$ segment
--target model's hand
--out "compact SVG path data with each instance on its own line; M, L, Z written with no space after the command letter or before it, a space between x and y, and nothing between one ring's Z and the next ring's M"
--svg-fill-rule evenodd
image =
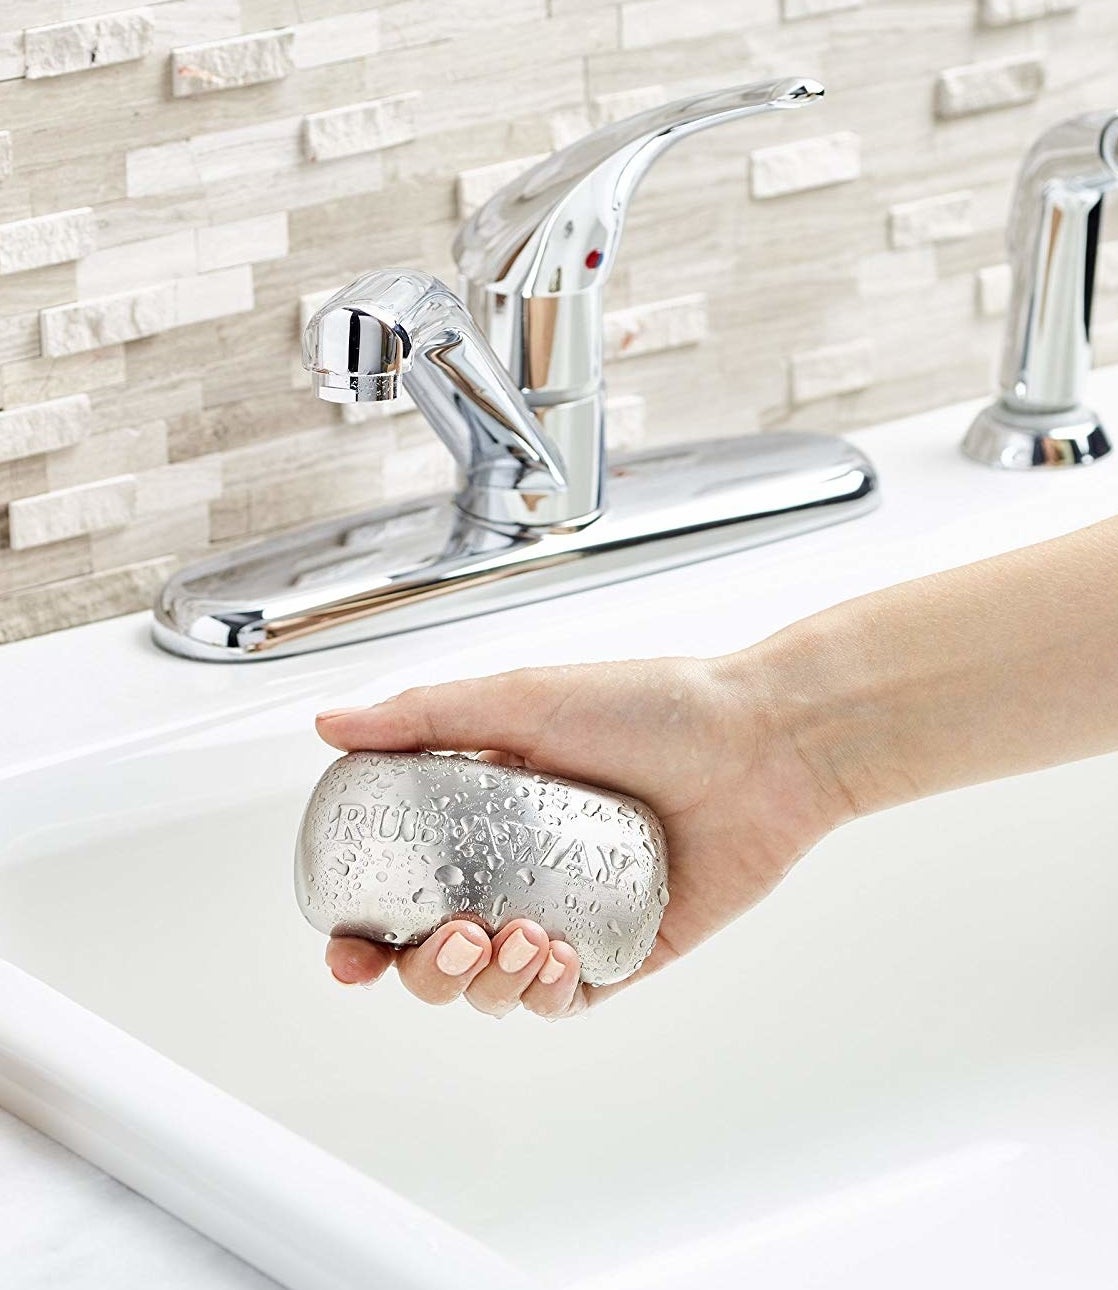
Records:
M517 919L491 939L477 924L462 919L443 925L421 945L401 950L354 938L333 939L326 960L342 983L372 983L394 963L408 989L428 1003L443 1004L463 995L481 1011L500 1017L519 1004L549 1019L573 1014L682 956L765 895L807 849L849 814L843 795L806 764L780 714L760 659L751 676L746 654L727 662L675 659L519 671L495 677L413 690L376 707L324 714L317 720L320 735L342 750L492 750L488 756L639 797L659 815L668 836L670 899L654 950L638 974L617 985L592 989L581 984L576 950L529 920Z

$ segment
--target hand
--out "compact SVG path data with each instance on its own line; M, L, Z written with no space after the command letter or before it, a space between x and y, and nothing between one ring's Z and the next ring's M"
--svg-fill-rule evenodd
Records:
M517 919L491 939L480 926L464 919L445 924L420 945L401 950L354 938L335 938L328 946L327 963L343 983L372 983L394 963L407 989L429 1004L445 1004L462 995L479 1011L501 1017L519 1004L548 1019L570 1016L647 976L702 942L769 892L802 854L851 813L842 791L807 764L780 712L779 687L769 682L763 646L728 660L670 659L518 671L489 678L411 690L377 707L326 713L317 719L322 739L341 750L498 750L486 756L633 795L647 803L661 819L668 837L670 899L654 949L638 973L617 985L593 988L580 984L578 953L529 920Z

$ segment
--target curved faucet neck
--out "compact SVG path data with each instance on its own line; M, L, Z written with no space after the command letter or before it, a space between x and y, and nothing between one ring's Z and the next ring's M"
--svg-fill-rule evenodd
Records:
M462 228L454 245L465 301L528 403L541 419L566 464L570 489L587 511L604 507L605 451L605 408L603 374L603 290L614 262L629 202L650 165L672 144L698 131L751 115L801 107L820 100L825 90L816 81L785 79L716 91L673 102L599 129L541 162L494 195Z
M600 128L545 159L506 186L473 214L457 235L453 252L465 280L499 294L553 296L602 287L613 265L628 204L645 172L670 146L692 133L754 114L803 106L824 96L823 86L811 80L787 79L715 91L672 102Z

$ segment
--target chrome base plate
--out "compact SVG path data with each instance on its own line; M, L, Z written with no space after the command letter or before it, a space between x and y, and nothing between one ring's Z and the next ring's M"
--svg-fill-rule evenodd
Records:
M1016 412L1000 401L984 409L971 425L962 445L964 454L980 464L1005 469L1022 470L1091 464L1111 452L1111 442L1097 415L1084 406L1062 414L1032 414Z
M878 502L876 474L862 453L842 439L824 435L772 434L678 446L620 459L609 468L607 513L576 531L502 530L477 523L444 495L329 521L216 556L178 572L162 589L154 609L153 639L170 652L200 660L247 661L285 656L376 638L602 585L788 537L863 514Z

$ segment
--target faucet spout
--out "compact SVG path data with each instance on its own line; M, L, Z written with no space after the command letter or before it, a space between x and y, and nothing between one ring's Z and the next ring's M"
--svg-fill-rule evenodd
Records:
M303 358L317 396L331 402L385 401L398 397L401 382L458 462L464 479L456 503L469 516L493 523L532 527L541 497L564 493L567 487L562 458L459 299L438 279L414 269L385 269L365 274L330 298L309 320L303 336Z

